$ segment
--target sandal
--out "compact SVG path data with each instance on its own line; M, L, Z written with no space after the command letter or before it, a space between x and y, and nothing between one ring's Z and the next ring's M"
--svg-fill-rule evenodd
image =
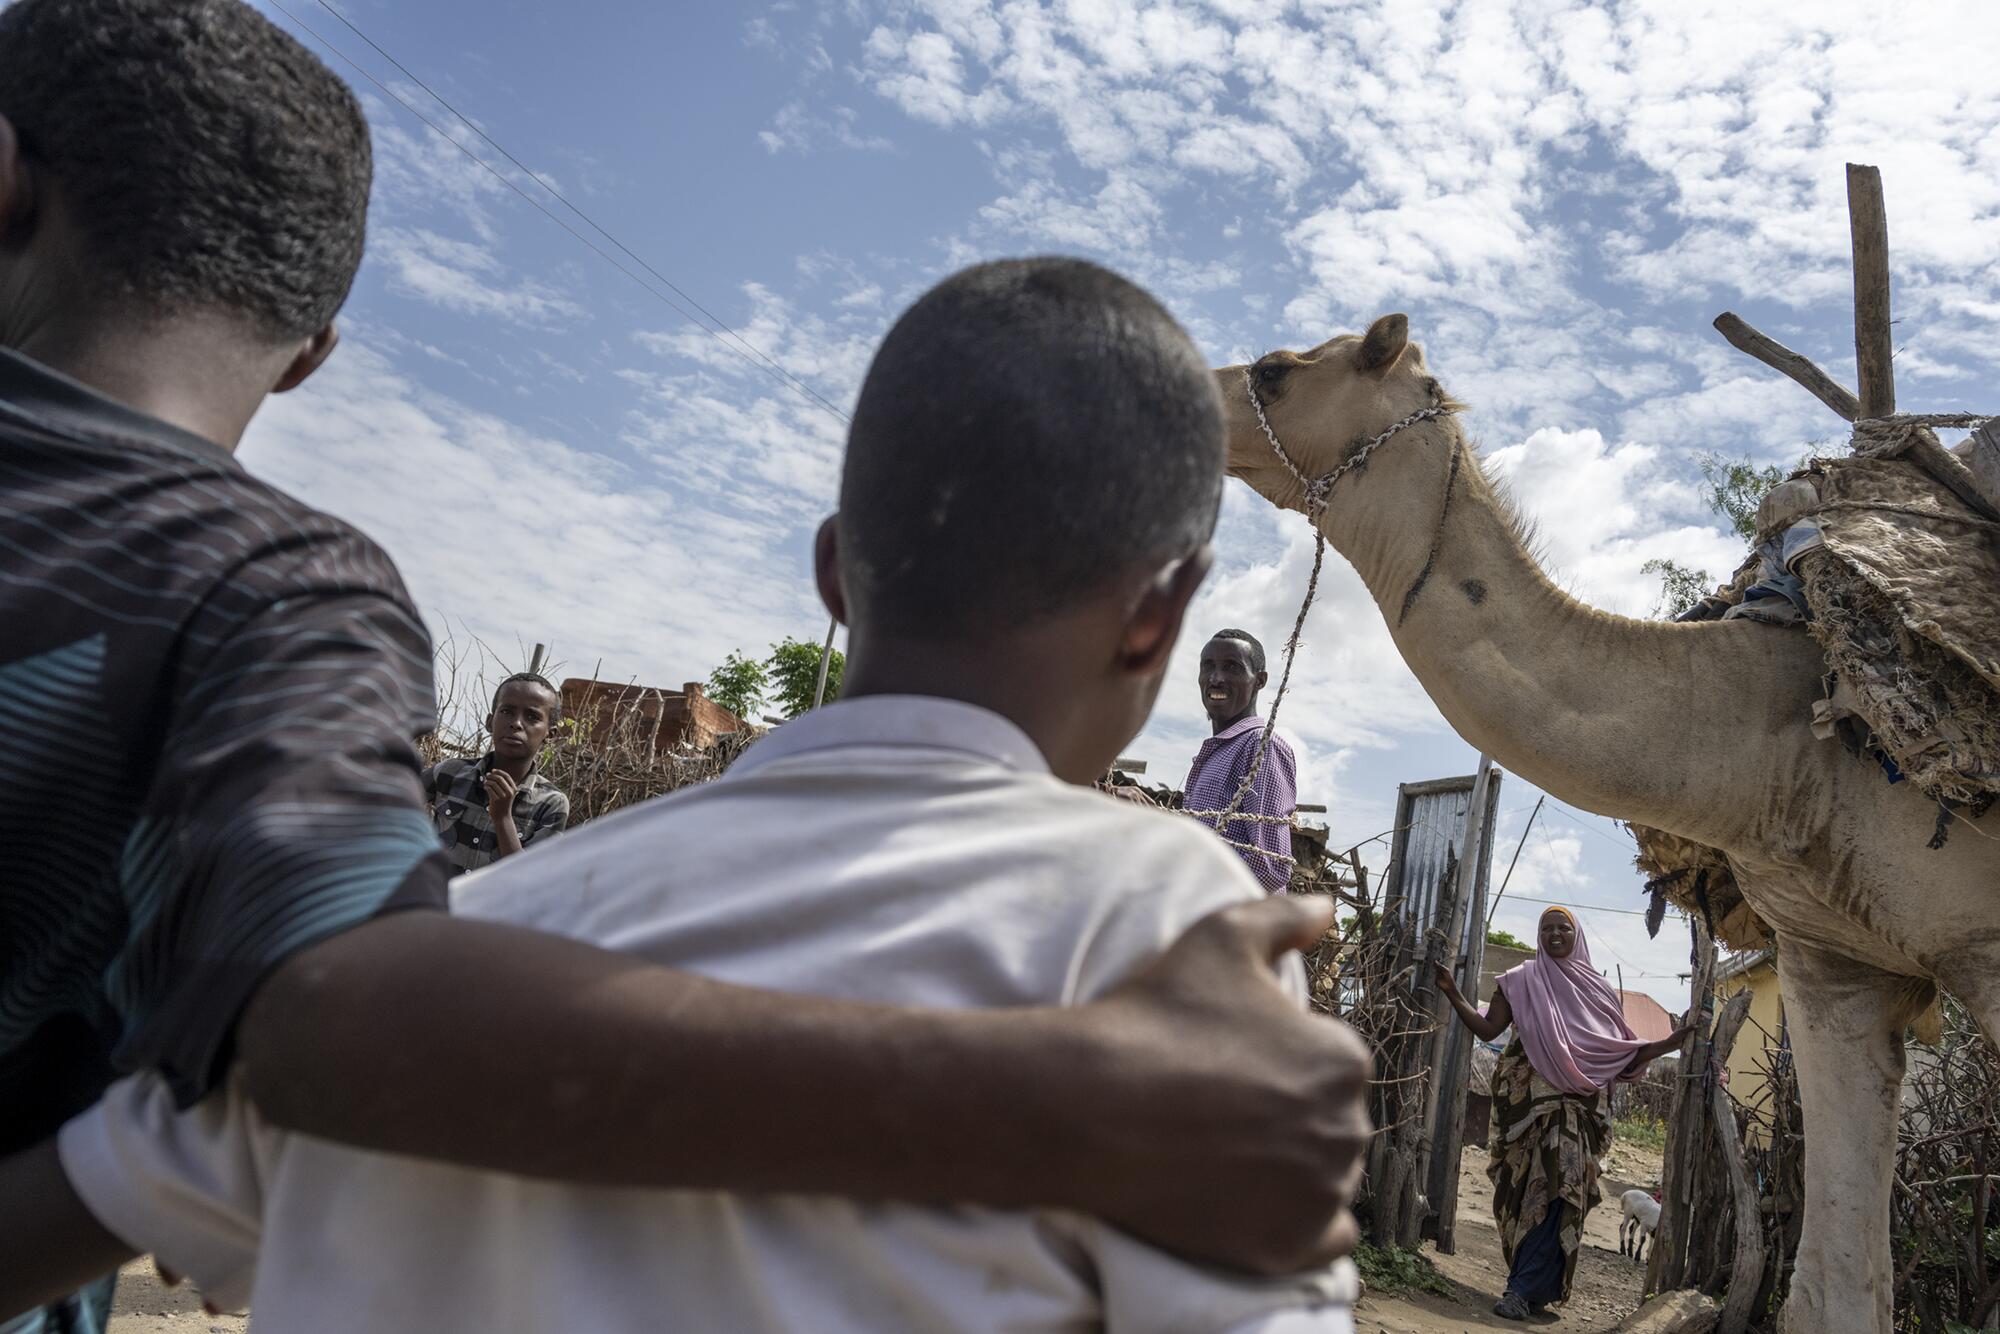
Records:
M1493 1309L1495 1315L1507 1320L1524 1321L1530 1317L1530 1310L1527 1302L1517 1293L1508 1290L1495 1305Z

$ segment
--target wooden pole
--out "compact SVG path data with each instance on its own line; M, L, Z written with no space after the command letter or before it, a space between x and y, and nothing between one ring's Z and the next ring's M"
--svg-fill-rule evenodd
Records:
M1859 414L1861 418L1885 417L1895 413L1891 303L1886 212L1879 168L1849 163L1846 168L1852 251Z
M1455 1254L1455 1224L1473 1035L1461 1025L1454 1024L1447 1059L1451 1077L1446 1088L1434 1155L1439 1161L1432 1171L1432 1199L1436 1207L1436 1239L1440 1253ZM1501 772L1492 771L1483 807L1480 836L1474 850L1478 870L1473 880L1474 896L1467 920L1472 934L1465 946L1460 982L1463 993L1477 999L1485 949L1485 903L1490 877L1490 857L1493 828L1492 809L1497 803Z
M817 709L823 702L827 684L833 643L838 623L837 618L830 618L820 661L812 708Z
M1458 860L1458 891L1455 897L1456 908L1447 925L1445 956L1447 966L1456 969L1463 944L1466 921L1463 909L1473 898L1475 891L1483 886L1480 850L1484 831L1488 793L1493 771L1491 757L1482 753L1474 780Z
M1744 1162L1733 1109L1725 1088L1718 1082L1710 1086L1710 1110L1717 1149L1730 1190L1734 1219L1734 1245L1724 1309L1717 1334L1747 1334L1762 1284L1765 1249L1758 1195ZM1726 1003L1717 1022L1712 1045L1717 1066L1725 1066L1748 1013L1752 992L1746 987Z
M534 646L529 670L532 674L541 675L546 649L544 644L538 643Z
M1690 1033L1682 1045L1662 1176L1662 1211L1648 1268L1647 1291L1662 1292L1685 1285L1692 1231L1697 1159L1703 1151L1707 1125L1705 1083L1711 1052L1708 1021L1716 962L1716 946L1697 916L1690 919L1691 942Z
M1852 423L1860 414L1860 400L1809 359L1763 334L1730 312L1724 312L1713 321L1713 325L1731 345L1784 374L1806 389L1845 420Z
M1435 1240L1441 1253L1454 1254L1457 1185L1462 1147L1462 1125L1472 1036L1438 997L1435 1002L1444 1033L1426 1108L1425 1191ZM1462 992L1477 993L1477 975L1464 976L1474 951L1465 934L1469 926L1483 929L1485 916L1487 807L1492 804L1493 767L1490 757L1482 754L1473 784L1457 863L1456 888L1446 926L1442 965L1457 976Z
M1537 802L1525 825L1498 892L1494 896L1486 914L1485 925L1490 930L1499 903L1504 896L1526 840L1546 799L1546 793L1539 796Z

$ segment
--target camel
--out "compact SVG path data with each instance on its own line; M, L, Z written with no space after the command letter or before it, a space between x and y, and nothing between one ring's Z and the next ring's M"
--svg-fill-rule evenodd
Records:
M1584 606L1551 583L1531 553L1519 517L1483 473L1447 397L1398 313L1303 352L1279 351L1215 372L1227 419L1229 470L1279 507L1307 512L1328 542L1356 568L1384 615L1397 648L1450 725L1471 745L1568 804L1680 835L1724 852L1747 900L1773 929L1806 1120L1804 1225L1783 1330L1889 1332L1892 1284L1888 1230L1904 1031L1943 986L1969 1006L1989 1040L2000 1041L2000 836L1963 819L1940 850L1928 850L1938 807L1807 727L1825 667L1809 635L1741 620L1685 624L1629 619Z

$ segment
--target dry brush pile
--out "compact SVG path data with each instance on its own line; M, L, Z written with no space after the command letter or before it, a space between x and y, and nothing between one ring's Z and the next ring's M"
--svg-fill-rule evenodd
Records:
M1946 1000L1942 1040L1936 1046L1909 1046L1891 1218L1896 1328L1909 1334L1941 1334L1983 1328L2000 1306L2000 1200L1994 1199L2000 1166L2000 1061L1961 1006ZM1770 1327L1787 1291L1799 1239L1805 1181L1803 1119L1795 1067L1783 1032L1770 1033L1751 1025L1763 1049L1755 1064L1766 1079L1751 1101L1733 1103L1741 1124L1742 1152L1755 1183L1764 1248L1753 1308L1762 1327ZM1726 1195L1715 1203L1720 1215L1694 1239L1691 1269L1717 1295L1737 1281L1729 1271L1734 1222Z
M1398 1136L1421 1128L1433 1073L1425 1056L1438 1026L1417 995L1414 983L1424 952L1406 918L1385 921L1359 856L1331 857L1304 839L1294 839L1299 858L1290 892L1330 894L1341 904L1333 927L1305 959L1310 1000L1315 1010L1340 1018L1354 1028L1376 1055L1376 1080L1370 1092L1370 1115L1376 1129L1356 1210L1366 1220L1372 1216L1375 1190L1384 1179L1390 1143Z

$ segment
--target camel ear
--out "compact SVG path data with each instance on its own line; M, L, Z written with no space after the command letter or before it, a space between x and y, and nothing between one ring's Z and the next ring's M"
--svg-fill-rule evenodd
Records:
M1385 373L1395 365L1408 345L1408 319L1405 314L1397 313L1380 317L1371 325L1363 339L1356 367L1361 371L1379 374Z

